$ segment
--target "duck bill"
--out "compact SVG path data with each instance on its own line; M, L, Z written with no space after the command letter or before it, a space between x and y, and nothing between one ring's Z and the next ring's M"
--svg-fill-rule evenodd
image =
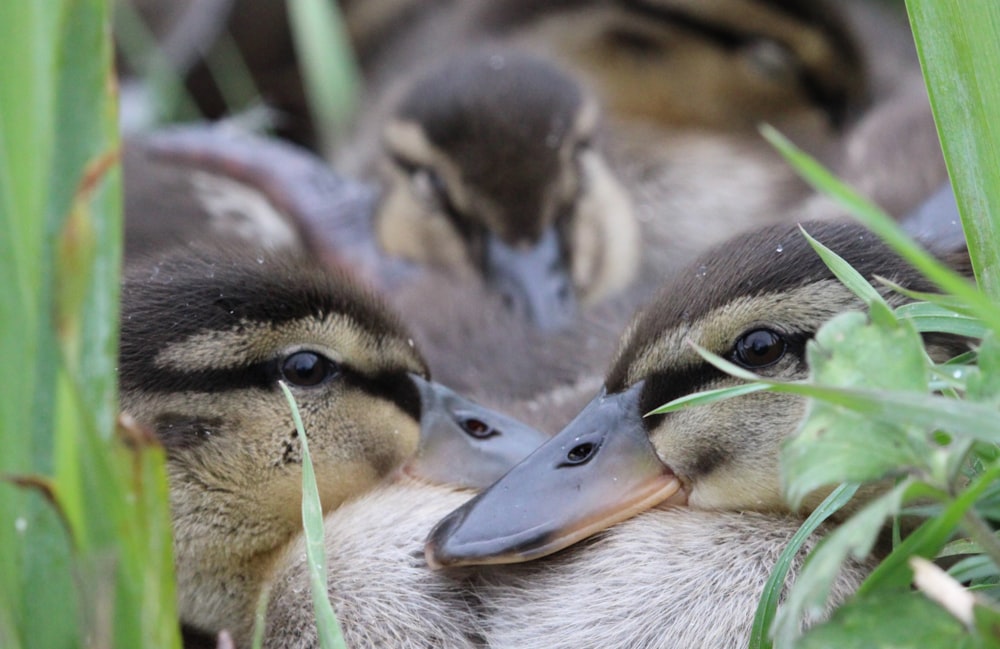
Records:
M421 395L421 433L417 452L404 468L405 473L430 482L479 489L489 486L548 439L549 436L515 419L480 405L435 382L428 381L417 375L410 374Z
M556 229L549 226L534 246L523 248L509 245L494 234L487 235L485 250L485 274L487 281L499 292L514 311L522 314L540 329L550 331L559 329L568 324L577 313L577 302L571 276Z
M487 490L443 519L431 532L425 549L428 563L432 568L526 561L551 554L661 502L680 491L680 481L659 459L649 440L639 412L639 384L624 393L609 395L601 393L563 430Z

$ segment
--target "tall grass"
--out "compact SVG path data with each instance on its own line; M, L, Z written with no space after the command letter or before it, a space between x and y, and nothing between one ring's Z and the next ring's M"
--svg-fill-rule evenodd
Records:
M166 484L162 451L142 429L116 423L117 402L115 378L121 228L119 156L114 79L112 74L108 3L104 0L50 0L46 2L6 2L0 5L0 312L0 475L0 646L15 649L21 647L179 647L175 607Z

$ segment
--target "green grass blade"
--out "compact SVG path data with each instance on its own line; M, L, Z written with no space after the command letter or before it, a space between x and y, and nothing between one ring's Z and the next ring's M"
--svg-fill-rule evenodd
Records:
M344 139L354 115L360 90L360 80L339 11L331 0L287 0L290 22L312 116L320 135L322 152L329 158Z
M956 528L960 525L964 514L993 482L1000 477L1000 464L982 474L938 515L930 519L911 534L891 553L887 556L862 584L858 591L859 596L885 587L906 588L912 580L912 572L908 563L909 557L916 555L931 559L945 546Z
M1000 330L1000 307L988 299L968 280L939 262L931 255L922 249L900 229L893 219L834 177L813 158L798 148L776 130L768 126L762 126L762 134L810 184L838 201L857 219L881 238L893 249L945 292L953 294L967 303L970 310L995 330Z
M683 408L704 405L747 394L770 389L770 386L764 383L748 383L735 386L704 391L680 397L669 402L649 412L644 416L669 413Z
M923 427L929 430L938 429L969 438L1000 445L1000 425L994 408L985 405L911 391L877 390L866 390L770 380L752 373L718 356L699 346L694 345L697 352L711 364L724 372L745 380L763 383L775 391L819 399L868 416L879 421L891 424Z
M906 4L942 145L977 278L984 291L995 300L1000 301L1000 122L997 111L1000 107L1000 13L1000 4L993 0L963 0L959 2L941 2L937 0L907 0Z
M802 524L780 555L764 588L753 622L748 649L771 649L770 633L787 575L793 561L804 543L816 530L820 525L849 502L860 486L855 484L842 484L832 491Z
M932 332L945 333L979 339L984 337L989 329L979 320L940 305L926 302L919 302L902 305L896 309L897 316L912 322L920 333Z
M320 644L323 649L346 649L346 644L328 596L326 561L326 553L324 541L323 514L307 439L295 399L284 381L278 381L291 407L296 430L302 447L303 487L302 511L306 542L306 546L315 615L319 634Z
M41 292L46 283L44 220L38 216L44 211L47 180L53 149L55 41L61 5L54 2L4 2L0 4L0 287L0 384L0 475L40 472L51 468L52 442L51 425L37 420L39 411L51 412L54 394L43 387L39 357L49 350L41 341L49 304ZM29 638L33 646L61 646L76 630L72 597L63 606L64 616L45 620L31 609L35 602L52 602L71 589L68 542L57 515L38 492L29 492L0 479L0 547L0 642L5 646L26 646Z
M842 258L833 251L812 237L801 225L800 230L810 245L834 274L840 282L871 307L877 304L888 310L888 305L884 299L868 281Z

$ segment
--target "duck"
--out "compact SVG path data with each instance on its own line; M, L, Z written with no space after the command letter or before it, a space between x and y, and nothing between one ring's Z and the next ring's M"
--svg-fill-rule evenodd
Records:
M516 1L437 3L427 8L427 15L447 14L448 20L401 20L417 11L407 2L383 3L384 23L395 25L369 66L368 109L358 129L357 145L348 147L334 165L346 173L364 173L379 145L391 173L382 175L386 193L380 222L403 225L387 246L412 259L457 264L456 259L480 257L476 241L458 245L448 211L470 218L493 210L485 200L472 201L485 184L522 176L524 191L542 192L551 178L573 173L571 158L565 157L559 174L538 174L534 165L511 163L509 159L533 159L541 138L515 140L504 127L505 120L545 124L555 113L503 95L495 86L503 70L492 71L489 66L531 58L541 84L522 81L519 96L534 97L540 84L559 96L548 100L555 107L570 97L585 97L578 115L600 115L577 123L596 124L565 140L567 146L584 140L609 170L631 203L631 217L623 209L605 212L610 223L598 232L628 232L596 247L580 239L566 248L570 260L590 257L592 249L616 271L613 282L574 281L586 306L638 283L639 302L648 297L666 274L678 271L698 253L739 231L794 218L792 210L812 192L757 133L759 122L771 122L814 151L832 156L847 128L868 103L867 57L838 8L826 3L760 3L732 0L716 5L639 2L618 3L586 2L539 3ZM449 28L456 36L448 46L428 51L424 31ZM424 244L423 227L447 232L448 244ZM550 82L540 71L544 64L561 72L563 83ZM531 232L512 218L495 229ZM436 133L462 133L447 146ZM548 277L532 274L533 285L548 286ZM409 222L395 219L394 212L412 216ZM400 134L400 118L413 125ZM508 198L508 213L521 203ZM436 211L438 219L422 218Z
M794 432L804 415L806 399L765 391L703 407L687 409L665 415L642 416L683 395L740 383L703 359L686 341L691 341L765 378L792 381L807 378L806 344L823 323L839 313L864 307L860 299L840 284L794 225L775 225L740 236L722 248L709 251L686 271L668 279L655 299L640 311L619 340L618 350L596 395L566 427L492 486L442 520L429 535L426 551L429 564L437 568L525 561L546 556L652 507L682 507L702 511L791 513L781 491L778 466L780 445ZM802 227L868 278L876 274L911 290L933 292L934 287L864 228L851 222L803 222ZM965 340L928 340L931 356L944 360L968 348ZM824 495L818 492L806 499L801 512L814 507ZM896 305L907 298L889 293L888 303ZM544 501L532 496L544 492Z
M421 480L445 484L468 495L470 489L490 483L546 438L541 433L497 412L486 409L431 380L427 366L398 316L347 273L320 267L307 258L264 250L247 257L247 249L205 244L170 251L154 263L130 265L123 284L119 375L122 411L153 431L166 450L180 621L195 638L228 629L239 647L248 645L258 599L284 550L301 535L302 449L279 381L286 382L295 397L307 432L323 511L328 513L390 479Z
M393 95L388 116L372 120L378 135L361 134L335 165L344 173L374 178L383 189L374 217L377 242L386 255L479 279L511 309L543 330L555 330L574 318L579 305L589 305L631 283L638 266L639 230L627 193L610 168L599 146L600 111L592 95L555 64L517 49L492 44L460 52L407 77L405 90Z
M777 394L759 394L645 421L639 415L681 394L732 383L683 344L688 337L763 374L791 379L806 375L802 346L823 321L862 302L840 286L794 228L774 226L738 238L668 284L627 330L598 397L563 431L495 484L438 522L433 519L459 498L434 486L421 486L421 510L399 511L397 494L377 490L326 518L330 580L364 582L362 571L384 560L395 564L392 575L366 594L329 589L338 616L358 633L347 632L349 646L451 646L413 622L438 614L446 601L447 620L473 632L480 648L743 646L747 641L760 595L778 557L802 523L801 512L791 512L781 497L777 474L778 446L805 412L800 400ZM300 546L277 575L268 608L265 647L287 649L317 646ZM867 275L874 272L920 291L930 286L859 225L823 221L804 226ZM871 557L847 562L833 583L828 612L854 592L877 562ZM792 564L785 588L793 581L806 556L835 523L828 523L810 537ZM415 614L392 608L415 590L425 595ZM383 625L351 625L374 610L387 611ZM935 355L949 354L962 344L937 340ZM577 477L556 475L581 469L594 474ZM755 406L753 419L745 416L747 404ZM638 473L638 485L625 477Z
M637 298L630 288L593 306L555 332L543 330L477 279L465 277L448 269L416 264L384 254L374 231L379 192L374 185L331 170L322 159L295 145L221 125L191 124L125 139L123 159L125 206L125 264L148 266L166 251L189 248L203 241L221 242L250 252L264 248L275 254L303 257L336 272L345 272L377 291L403 318L437 381L543 430L554 431L566 423L561 416L571 410L550 407L553 402L587 397L595 377L609 360L620 326L624 326Z

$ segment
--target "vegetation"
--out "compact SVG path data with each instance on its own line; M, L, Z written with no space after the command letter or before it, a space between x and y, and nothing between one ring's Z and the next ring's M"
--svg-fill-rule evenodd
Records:
M7 2L0 9L0 248L0 353L2 357L0 411L0 631L2 647L178 647L178 638L163 453L146 432L117 419L115 376L121 228L119 154L107 2L103 0L53 0L39 3Z
M779 389L814 397L808 419L784 451L784 483L792 501L817 487L841 484L807 525L813 526L844 503L860 482L889 477L894 485L845 523L816 551L781 608L775 586L762 603L752 647L786 646L1000 646L1000 544L993 529L1000 517L1000 306L1000 80L994 72L1000 68L1000 6L991 0L958 2L907 1L981 293L914 248L886 219L774 133L768 135L813 184L833 194L943 288L944 295L894 310L833 256L825 253L844 281L868 302L869 314L846 314L825 326L809 349L812 377L807 384L756 385L747 389ZM115 366L121 231L119 155L107 0L0 2L0 292L0 552L0 647L178 647L163 453L146 431L116 418ZM898 533L893 551L852 600L829 621L800 636L796 620L823 607L830 581L843 559L868 553L884 522L902 513L923 521L905 539ZM977 338L976 352L938 366L924 355L919 334L934 331ZM313 95L326 97L326 115L350 113L351 73L320 70L311 78L339 80L341 90L315 89ZM305 14L326 11L319 2L300 2L294 10L301 25L335 24ZM917 558L951 557L947 578ZM302 51L341 45L312 36ZM338 135L333 129L323 136L329 147ZM341 116L320 121L342 125ZM336 623L323 615L333 636Z

